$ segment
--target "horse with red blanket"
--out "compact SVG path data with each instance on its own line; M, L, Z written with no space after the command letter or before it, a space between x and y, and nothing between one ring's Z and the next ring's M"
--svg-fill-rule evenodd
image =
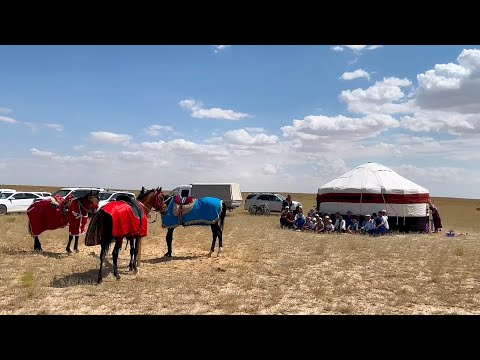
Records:
M137 273L137 261L139 261L141 238L147 236L148 228L147 216L152 208L161 213L167 212L161 188L153 189L147 191L143 188L135 201L126 196L124 197L118 196L116 200L109 203L100 209L92 219L89 225L85 239L85 245L90 246L101 244L100 265L97 284L102 281L102 270L105 257L111 243L115 241L115 246L112 253L113 259L113 266L114 276L118 279L120 279L117 265L118 253L125 237L130 241L130 257L129 270Z
M53 230L69 226L69 239L66 251L71 254L70 245L74 235L75 238L74 250L78 252L78 237L85 232L85 226L88 220L88 213L94 213L98 207L99 195L98 191L93 190L84 196L79 198L74 198L71 194L64 198L58 196L32 203L27 210L28 222L28 229L30 234L34 239L34 251L42 251L39 235L47 230Z

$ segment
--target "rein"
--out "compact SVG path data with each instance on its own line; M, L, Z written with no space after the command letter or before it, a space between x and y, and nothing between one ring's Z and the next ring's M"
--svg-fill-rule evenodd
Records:
M153 207L150 209L147 208L146 205L144 205L140 200L139 202L144 208L148 210L148 212L154 212L156 214L155 219L151 222L150 223L147 218L147 221L147 222L151 224L156 222L158 216L158 212L157 210L153 210Z

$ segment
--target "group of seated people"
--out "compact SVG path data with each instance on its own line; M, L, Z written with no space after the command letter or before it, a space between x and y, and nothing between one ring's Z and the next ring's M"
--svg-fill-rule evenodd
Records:
M321 214L312 209L308 213L306 217L302 208L298 207L292 211L287 205L281 213L280 222L280 227L303 231L310 231L320 233L330 233L335 232L342 233L357 234L382 235L389 231L388 217L385 209L371 215L366 213L364 220L360 223L356 217L352 215L350 211L347 212L346 220L338 211L335 215L334 223L327 214Z

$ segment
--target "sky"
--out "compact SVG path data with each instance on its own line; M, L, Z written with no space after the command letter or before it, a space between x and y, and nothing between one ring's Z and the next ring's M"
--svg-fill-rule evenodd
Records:
M319 187L361 164L375 162L389 167L402 176L428 189L432 196L480 198L480 64L480 45L431 46L351 45L270 46L266 45L124 46L38 46L0 46L0 184L16 184L54 186L96 186L120 189L137 189L161 186L165 189L196 182L238 182L242 191L266 191L315 193Z

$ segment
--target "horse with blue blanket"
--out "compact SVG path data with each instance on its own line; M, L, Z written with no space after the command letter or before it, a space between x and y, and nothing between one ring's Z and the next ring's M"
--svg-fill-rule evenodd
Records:
M206 197L198 199L194 199L193 197L183 198L177 195L173 195L165 201L168 211L162 215L162 227L167 228L166 240L168 249L164 256L168 257L172 257L172 249L173 233L175 228L180 225L187 226L191 226L195 225L206 226L210 225L212 230L212 242L210 251L208 255L210 257L215 249L216 238L218 237L219 243L218 256L222 251L222 241L223 229L226 212L226 204L220 199L212 197Z

